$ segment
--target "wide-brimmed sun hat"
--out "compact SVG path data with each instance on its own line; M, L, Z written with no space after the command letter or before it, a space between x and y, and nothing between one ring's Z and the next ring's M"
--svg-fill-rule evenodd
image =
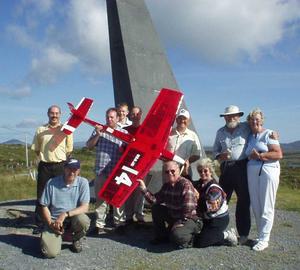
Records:
M220 114L220 117L225 117L223 116L237 114L240 116L243 116L244 114L244 112L239 110L239 107L234 105L229 105L231 106L226 107L223 114Z

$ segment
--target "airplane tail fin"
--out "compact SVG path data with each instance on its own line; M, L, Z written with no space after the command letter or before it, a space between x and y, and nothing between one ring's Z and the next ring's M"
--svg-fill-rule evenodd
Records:
M67 103L67 104L71 112L75 110L73 109L75 109L73 104L68 102Z
M62 129L63 132L68 135L74 132L77 127L81 124L81 122L85 120L85 118L93 103L93 100L88 98L82 98L82 99L79 104L75 107L71 103L67 103L69 108L71 112L71 116L63 126Z

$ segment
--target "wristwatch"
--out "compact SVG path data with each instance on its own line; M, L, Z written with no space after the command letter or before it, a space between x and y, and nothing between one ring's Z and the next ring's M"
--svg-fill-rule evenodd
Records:
M68 218L69 216L70 218L70 214L69 211L66 212Z

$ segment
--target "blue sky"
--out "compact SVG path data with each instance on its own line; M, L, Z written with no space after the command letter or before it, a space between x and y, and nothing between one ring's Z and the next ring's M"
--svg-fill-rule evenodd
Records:
M224 124L224 120L218 116L230 104L238 105L246 114L255 107L260 107L265 113L265 126L280 132L280 142L290 142L300 140L300 4L299 0L221 0L145 0L180 89L185 95L185 99L200 137L204 145L213 145L216 130ZM63 122L69 117L66 102L77 103L84 96L94 99L94 105L89 114L90 118L103 122L105 109L114 104L110 66L106 9L105 0L66 1L42 0L2 0L0 4L0 71L0 96L1 100L0 143L13 138L31 141L37 126L47 121L46 109L53 104L58 104L63 110ZM89 126L82 125L75 133L75 141L86 141L93 129Z

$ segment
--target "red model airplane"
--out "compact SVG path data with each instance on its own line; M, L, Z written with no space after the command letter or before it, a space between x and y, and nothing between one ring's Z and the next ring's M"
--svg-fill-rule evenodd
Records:
M119 161L99 192L98 196L102 198L110 204L116 207L122 206L123 204L138 185L138 179L143 179L157 160L157 159L168 160L174 160L182 164L184 163L184 160L173 153L165 149L170 132L183 96L181 92L169 89L162 89L148 113L145 119L139 128L135 135L126 134L86 118L86 116L91 106L93 101L84 97L75 109L72 104L68 103L72 114L68 121L62 126L62 131L67 134L72 133L81 122L85 122L93 126L98 125L103 126L103 130L127 143L127 146Z

